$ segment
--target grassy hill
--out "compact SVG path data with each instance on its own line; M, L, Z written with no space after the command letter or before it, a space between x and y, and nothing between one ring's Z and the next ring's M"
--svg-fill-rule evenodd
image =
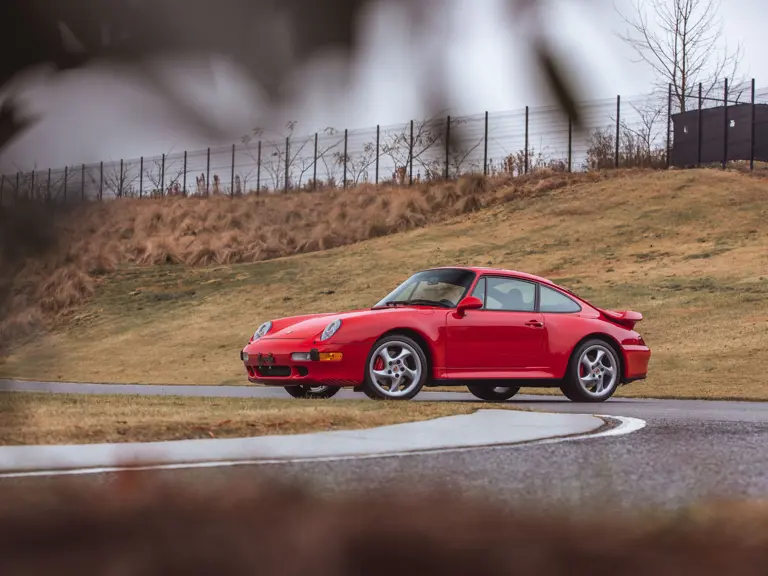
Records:
M664 172L624 171L592 175L546 175L524 180L485 181L476 177L456 184L401 190L364 190L267 198L121 201L94 207L93 212L67 223L66 238L55 258L34 270L59 289L60 302L50 294L47 306L22 318L38 317L48 329L43 336L17 341L0 363L0 376L78 381L223 384L245 383L237 352L260 321L281 315L369 306L418 268L436 265L477 264L524 270L552 278L602 306L638 309L647 317L638 327L654 351L649 380L626 387L620 395L768 398L768 377L763 368L768 359L768 180L733 172L693 170ZM23 302L33 312L33 298Z

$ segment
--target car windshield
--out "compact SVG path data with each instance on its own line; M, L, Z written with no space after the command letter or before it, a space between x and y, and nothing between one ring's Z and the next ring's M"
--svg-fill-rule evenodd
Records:
M456 307L471 285L475 277L475 273L469 270L453 269L439 269L419 272L409 278L374 306L375 307L415 304L451 308Z

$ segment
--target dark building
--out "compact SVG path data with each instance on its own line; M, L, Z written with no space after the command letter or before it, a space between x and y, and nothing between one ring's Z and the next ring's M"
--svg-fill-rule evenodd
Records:
M672 115L674 135L670 160L672 165L678 167L692 167L698 165L699 143L699 111L696 109ZM739 104L727 106L728 129L727 156L728 161L740 160L749 161L751 157L752 111L752 104ZM725 107L701 109L701 164L722 163L725 150L724 134L726 123L724 114ZM754 157L756 161L768 162L768 104L756 104L755 109L755 128Z

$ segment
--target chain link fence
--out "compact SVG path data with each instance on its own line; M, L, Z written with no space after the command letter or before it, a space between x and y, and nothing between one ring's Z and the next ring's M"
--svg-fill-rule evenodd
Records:
M0 205L22 200L68 203L125 198L286 193L290 191L339 189L363 184L404 186L420 182L454 178L471 173L517 176L545 168L560 171L598 170L625 167L685 167L734 164L754 169L756 163L768 163L768 89L756 89L754 81L733 87L723 82L680 95L673 93L639 97L596 100L581 104L583 130L576 131L567 117L554 106L456 117L448 116L360 130L327 129L314 134L273 139L246 138L240 143L220 148L0 175Z

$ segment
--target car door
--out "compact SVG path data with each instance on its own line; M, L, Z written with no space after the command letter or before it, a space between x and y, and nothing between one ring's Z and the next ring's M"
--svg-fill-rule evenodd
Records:
M461 317L450 313L447 318L447 340L446 361L448 370L453 376L470 378L514 376L518 373L545 369L544 355L546 332L542 314L536 312L537 283L513 277L486 275L479 279L471 295L481 299L484 304L482 309L468 311Z
M574 299L562 292L544 284L540 284L539 289L538 309L543 316L547 331L546 354L552 375L558 378L565 373L570 357L571 352L581 338L585 335L583 321L580 317L583 307Z

